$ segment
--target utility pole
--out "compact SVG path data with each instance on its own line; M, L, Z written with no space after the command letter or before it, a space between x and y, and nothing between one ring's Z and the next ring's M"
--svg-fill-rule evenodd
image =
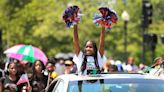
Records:
M127 11L124 10L121 17L122 17L122 19L124 23L124 58L126 62L128 56L127 51L127 25L130 18L129 13L128 15Z
M142 47L142 61L144 64L146 60L145 57L145 53L146 51L145 47L146 45L144 37L145 31L149 26L150 23L151 25L152 21L152 4L147 0L142 0L142 40L143 38Z
M0 56L1 58L3 54L1 53L3 53L2 44L2 29L0 27Z

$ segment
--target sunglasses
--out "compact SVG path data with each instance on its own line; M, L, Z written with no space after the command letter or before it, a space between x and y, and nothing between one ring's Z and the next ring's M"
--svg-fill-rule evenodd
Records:
M71 66L71 64L65 64L65 66Z

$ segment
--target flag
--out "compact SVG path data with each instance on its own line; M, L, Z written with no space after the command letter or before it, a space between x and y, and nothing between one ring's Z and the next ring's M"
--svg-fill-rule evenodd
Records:
M29 82L27 74L22 74L22 75L16 84L19 85L23 83Z

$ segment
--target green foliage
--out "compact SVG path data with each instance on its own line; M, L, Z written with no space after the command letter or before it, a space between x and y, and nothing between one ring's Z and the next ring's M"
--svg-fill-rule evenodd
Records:
M110 0L51 0L0 0L0 28L4 31L2 36L3 40L3 48L4 50L14 45L22 43L25 44L31 44L40 48L46 53L49 58L60 52L73 52L72 39L72 28L68 29L62 19L62 14L69 4L76 5L80 7L81 11L84 15L81 22L79 24L79 33L80 43L81 49L87 40L92 39L98 42L99 38L99 35L101 28L97 27L93 24L92 20L94 13L99 13L98 8L101 6L107 6L113 8L117 12L119 20L117 24L112 26L112 30L106 33L105 42L106 42L105 47L107 53L107 57L111 57L111 56L115 59L120 59L118 60L126 61L124 58L124 41L123 36L124 38L123 22L121 18L121 15L124 9L129 13L130 17L130 21L128 22L127 37L127 42L128 42L127 46L128 56L135 56L137 63L141 62L142 58L142 36L141 31L142 33L141 26L141 14L142 0L128 0L126 5L123 4L122 0ZM160 35L163 34L164 24L164 16L163 12L164 6L164 0L151 0L153 7L153 22L150 26L147 32L150 33L156 33L160 39ZM164 47L159 38L157 46L155 53L159 57L164 50ZM146 63L149 64L152 62L151 53L150 49L147 49L146 56Z

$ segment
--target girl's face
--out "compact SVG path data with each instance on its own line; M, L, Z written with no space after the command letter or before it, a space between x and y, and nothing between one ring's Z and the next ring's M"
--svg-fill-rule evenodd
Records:
M94 54L94 50L93 43L90 41L89 41L86 43L85 50L86 55L93 55Z
M8 72L10 73L8 74L15 75L16 75L17 71L16 68L16 64L15 63L11 63L9 66Z
M42 69L42 65L40 61L36 61L35 66L35 70L37 73L41 73Z

